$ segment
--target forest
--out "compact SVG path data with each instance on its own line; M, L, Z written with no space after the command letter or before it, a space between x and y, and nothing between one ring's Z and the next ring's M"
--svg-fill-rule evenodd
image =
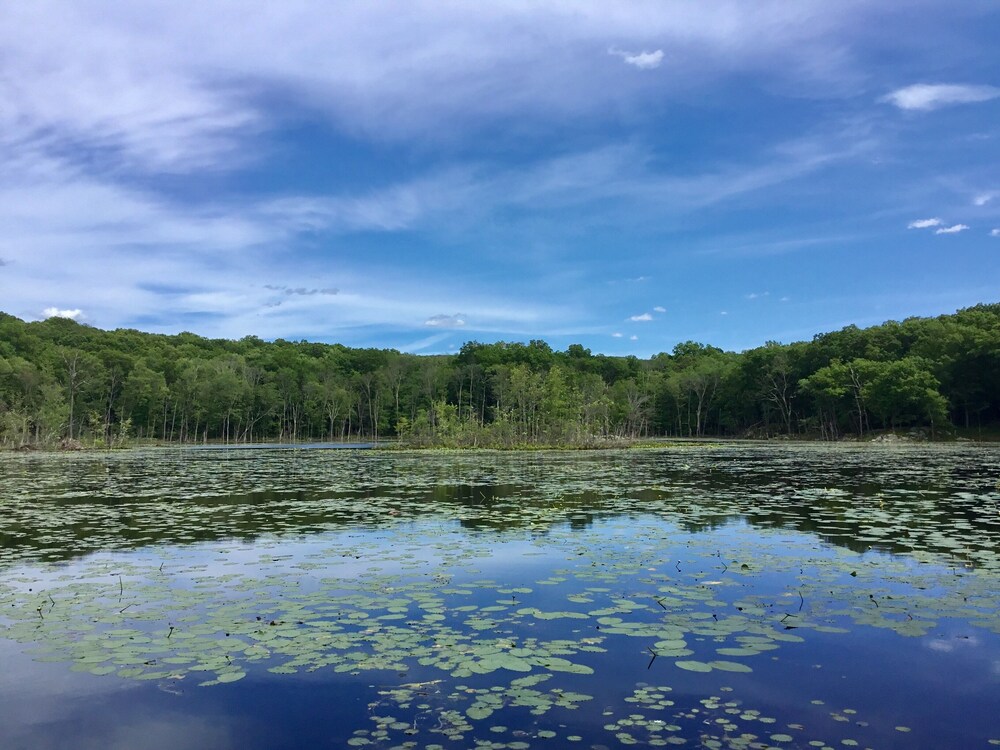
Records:
M707 437L855 439L900 429L934 439L987 434L1000 423L1000 303L977 305L952 314L818 334L810 342L772 343L738 353L690 341L647 359L596 354L578 344L556 352L545 341L483 343L469 342L453 355L422 355L280 339L270 342L251 336L236 340L207 339L190 333L163 335L124 329L106 331L58 317L31 323L0 312L0 445L6 448L120 446L151 442L198 443L395 440L408 445L511 448L538 446L587 447L653 437Z

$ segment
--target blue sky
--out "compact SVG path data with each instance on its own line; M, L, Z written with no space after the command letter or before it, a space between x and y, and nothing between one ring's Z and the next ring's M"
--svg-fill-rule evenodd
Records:
M145 3L37 2L0 5L0 310L29 320L60 314L102 328L324 341L425 353L452 351L466 341L547 339L557 349L578 342L598 352L647 356L691 339L735 350L914 315L935 315L1000 297L1000 5L990 2L731 1L563 2L197 3L175 0Z

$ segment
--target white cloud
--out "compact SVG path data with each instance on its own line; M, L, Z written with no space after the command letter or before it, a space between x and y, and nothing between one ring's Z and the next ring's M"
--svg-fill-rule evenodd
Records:
M635 322L640 322L651 321L653 318L650 313L646 312L646 313L639 314L631 316L627 320Z
M956 224L951 226L938 228L935 232L935 234L953 234L961 232L969 229L970 227L964 224Z
M76 320L82 316L83 312L81 309L60 309L56 307L49 307L44 309L43 314L44 319L54 317Z
M949 638L941 637L931 639L926 642L926 646L932 650L942 652L952 652L959 648L976 648L980 646L981 642L977 636L956 635Z
M907 227L909 229L919 229L940 226L943 221L939 218L935 217L933 218L915 220L910 222Z
M722 316L726 316L729 314L728 311L720 311L719 315L720 314Z
M1000 97L1000 88L987 85L950 84L914 84L894 91L879 99L904 110L928 111L947 105L983 102Z
M990 236L995 237L1000 237L1000 228L995 228L990 231Z
M974 205L979 207L984 206L995 198L1000 197L1000 191L988 191L977 195L976 195L973 201Z
M657 306L653 308L654 311L658 313L664 313L666 312L666 308L662 306Z
M621 57L626 63L642 70L648 70L658 68L662 63L664 56L664 52L660 49L650 52L645 51L635 54L614 48L608 50L609 54Z
M438 314L427 319L424 324L425 326L445 328L455 328L462 327L466 325L465 315L461 313L457 313L452 315Z
M638 336L636 335L632 335L629 337L631 341L636 341L638 340Z
M659 67L662 62L664 54L660 49L653 52L643 52L636 55L627 56L624 58L626 63L633 65L640 69L653 69Z
M786 302L790 301L790 298L787 296L783 296L778 300L781 302Z
M615 332L611 334L612 337L617 338L622 338L623 336L623 334L619 332Z
M954 643L941 638L938 638L927 641L926 646L935 651L949 653L954 651L955 647Z
M770 295L770 291L766 291L762 293L750 293L745 295L746 299L751 300L762 298Z

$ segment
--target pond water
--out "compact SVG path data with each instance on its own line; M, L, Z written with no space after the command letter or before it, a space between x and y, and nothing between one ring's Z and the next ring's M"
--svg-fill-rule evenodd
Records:
M0 748L416 748L421 750L651 747L764 748L988 748L1000 741L1000 448L983 446L731 445L625 451L501 453L247 450L167 450L0 457Z

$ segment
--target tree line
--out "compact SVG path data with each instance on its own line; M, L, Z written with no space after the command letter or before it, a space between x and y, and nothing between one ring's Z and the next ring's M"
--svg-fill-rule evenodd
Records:
M557 352L543 341L466 343L457 354L428 356L280 339L268 342L252 336L237 340L208 339L189 333L162 335L127 329L105 331L57 317L30 323L0 312L0 446L17 448L79 443L117 446L139 439L173 443L343 440L401 438L412 444L495 447L588 445L653 436L799 436L835 439L889 429L918 428L934 436L1000 422L1000 304L983 304L934 318L911 318L863 329L852 326L792 344L773 343L738 353L690 341L647 359L596 354L578 344Z

